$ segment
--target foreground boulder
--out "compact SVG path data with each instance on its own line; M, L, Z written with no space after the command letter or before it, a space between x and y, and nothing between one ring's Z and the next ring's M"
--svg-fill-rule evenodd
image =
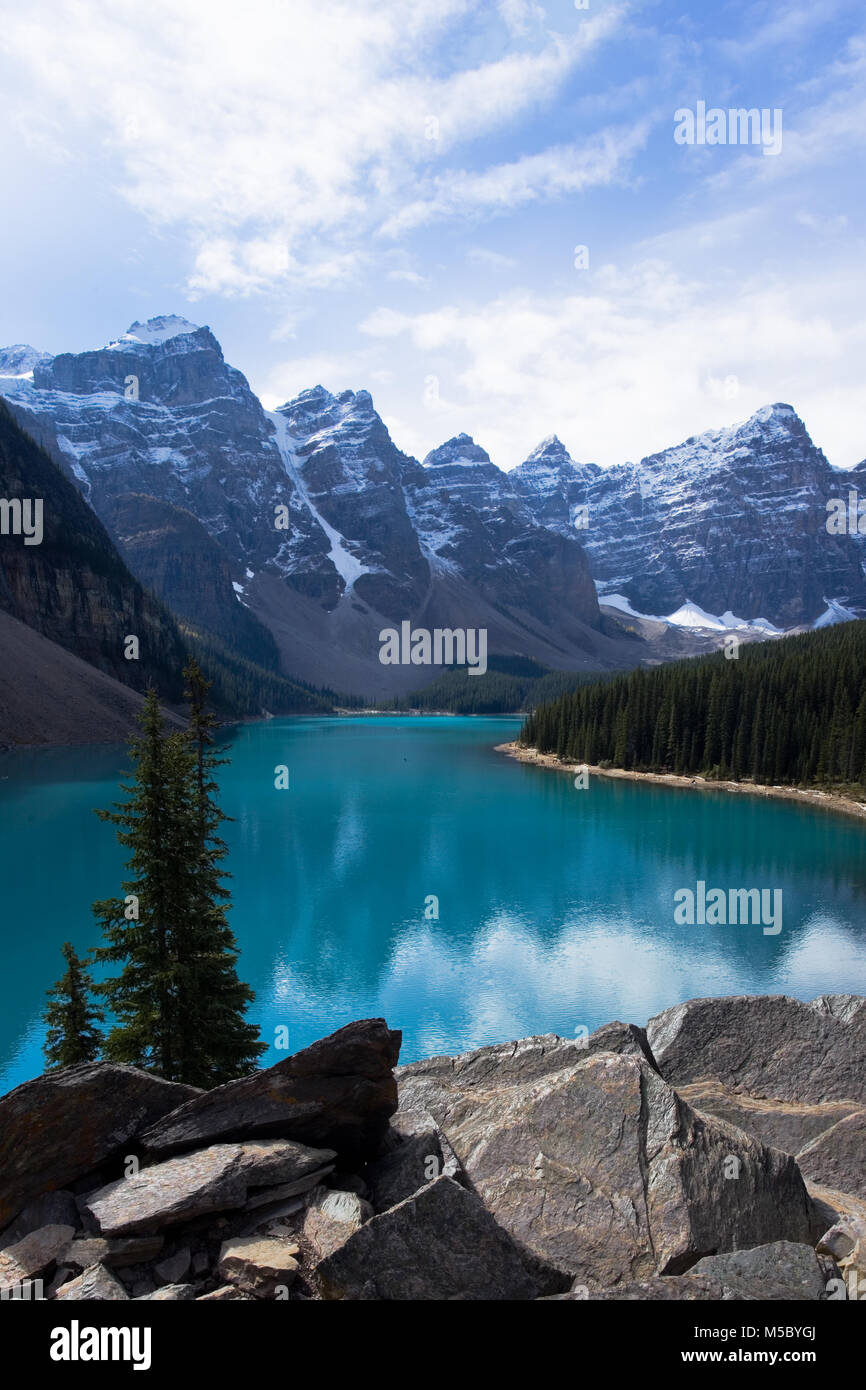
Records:
M443 1175L397 1206L365 1223L338 1249L318 1265L316 1272L324 1299L408 1301L413 1300L518 1300L534 1298L544 1290L528 1269L515 1244L497 1224L478 1197Z
M851 995L825 995L807 1003L785 996L741 996L692 1000L665 1011L649 1020L646 1037L662 1076L676 1086L712 1077L740 1092L784 1102L813 1105L837 1100L866 1104L866 999Z
M63 1284L54 1295L57 1300L81 1301L127 1301L129 1296L125 1288L115 1276L102 1265L97 1264L85 1270L80 1276Z
M280 1296L285 1299L298 1271L299 1246L286 1239L278 1237L251 1237L226 1242L221 1249L217 1271L220 1277L232 1284L242 1293L261 1298Z
M104 1235L129 1235L152 1232L214 1212L244 1207L251 1189L289 1182L313 1187L328 1170L334 1151L313 1149L286 1141L264 1140L241 1144L215 1145L200 1151L166 1160L90 1193L80 1201L81 1210L93 1229Z
M403 1069L400 1078L402 1104L412 1107L424 1104L441 1127L471 1186L498 1222L527 1254L592 1288L685 1271L703 1254L761 1244L781 1238L809 1241L811 1204L794 1158L768 1148L739 1130L696 1115L639 1052L600 1052L578 1060L571 1049L552 1049L549 1072L538 1047L528 1048L528 1066L522 1066L519 1043L502 1067L489 1067L489 1049L481 1049L476 1066L470 1053L446 1073L435 1060Z
M184 1105L149 1128L142 1140L152 1154L165 1155L227 1139L276 1136L321 1148L332 1148L345 1160L374 1156L397 1105L397 1091L393 1071L399 1056L401 1033L389 1029L382 1018L353 1023L269 1068L210 1091Z
M0 1229L7 1224L30 1199L69 1184L128 1147L140 1131L170 1111L202 1093L196 1088L172 1083L129 1066L104 1063L87 1063L50 1072L21 1085L0 1100Z
M819 1301L826 1298L828 1281L839 1274L830 1261L823 1262L808 1244L778 1241L763 1246L703 1258L689 1271L690 1275L717 1281L733 1291L737 1297L771 1300Z

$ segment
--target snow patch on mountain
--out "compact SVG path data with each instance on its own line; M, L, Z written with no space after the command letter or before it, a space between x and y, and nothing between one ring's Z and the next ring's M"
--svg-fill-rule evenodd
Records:
M344 537L326 521L310 498L289 431L289 421L278 411L265 413L274 425L277 445L287 474L293 483L303 503L325 534L330 544L329 558L344 582L345 587L344 596L350 593L358 579L363 575L373 572L371 567L365 566L349 551Z
M135 321L125 333L105 346L115 350L127 347L149 346L160 345L178 336L198 332L200 326L193 324L184 318L176 315L156 316L143 323Z

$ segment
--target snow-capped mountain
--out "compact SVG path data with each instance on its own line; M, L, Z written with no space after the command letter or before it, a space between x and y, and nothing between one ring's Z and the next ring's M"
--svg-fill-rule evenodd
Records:
M264 409L241 373L227 364L212 331L172 315L137 324L101 349L52 357L22 345L0 351L0 390L25 428L53 455L108 527L134 573L179 612L257 660L273 641L287 675L376 696L419 687L436 673L380 664L379 630L407 620L418 626L487 627L490 652L526 655L561 669L610 669L702 648L730 626L756 636L845 613L863 599L862 569L857 541L825 532L826 502L839 481L789 405L768 407L740 426L699 436L649 459L607 470L576 463L556 437L547 438L519 468L505 474L467 434L448 440L419 463L396 448L367 391L307 390L272 413ZM651 615L651 625L632 622L634 615Z
M509 476L538 519L566 534L573 527L580 508L586 507L581 534L601 594L619 595L633 612L675 620L680 609L689 626L697 626L695 607L724 627L763 624L781 629L811 624L825 616L832 601L856 608L866 601L861 551L852 537L827 534L827 500L839 495L845 476L832 469L790 404L763 407L744 423L705 433L640 461L603 470L591 464L577 465L557 439L547 440Z
M502 474L470 440L465 459L448 444L422 465L396 449L366 390L333 395L319 385L273 412L265 411L240 372L227 365L211 331L168 316L139 324L101 349L76 354L16 356L0 384L20 422L51 452L113 533L129 565L171 605L228 641L236 641L236 616L219 623L213 600L214 584L225 585L218 560L196 532L195 548L203 567L201 585L176 559L177 537L191 534L189 513L199 522L229 569L235 598L273 633L285 670L316 683L378 695L423 685L434 673L379 663L379 631L406 620L421 626L487 627L490 652L518 653L561 668L618 667L633 663L635 642L601 616L584 553L577 536L563 537L537 522ZM157 516L146 497L161 504Z

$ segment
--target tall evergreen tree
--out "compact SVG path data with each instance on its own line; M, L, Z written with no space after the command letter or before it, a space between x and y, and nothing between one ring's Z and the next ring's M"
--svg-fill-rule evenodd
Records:
M97 1025L104 1022L104 1012L91 1004L90 994L93 987L87 971L77 956L71 943L67 941L61 948L67 967L66 972L48 992L49 1003L43 1018L48 1027L44 1052L49 1067L64 1067L95 1060L100 1052L103 1036Z
M131 851L127 866L132 876L123 885L124 897L93 904L107 944L94 951L95 960L123 964L119 974L99 986L118 1021L108 1036L106 1053L113 1060L132 1063L168 1078L208 1088L251 1071L264 1046L256 1042L257 1029L244 1021L243 1012L253 996L234 974L238 948L226 921L228 892L222 887L219 863L227 851L215 832L223 817L216 803L212 768L218 764L210 749L213 721L205 708L207 685L194 663L185 672L189 684L191 719L189 730L166 732L155 692L148 692L140 718L142 734L132 740L133 779L122 787L129 799L97 815L116 826L119 842Z

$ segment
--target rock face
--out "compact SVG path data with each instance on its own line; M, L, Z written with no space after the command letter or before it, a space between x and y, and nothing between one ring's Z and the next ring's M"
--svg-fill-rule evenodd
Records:
M412 1197L371 1220L316 1268L324 1298L399 1301L416 1300L510 1300L532 1298L540 1291L514 1244L487 1211L483 1201L444 1175L425 1186Z
M486 1048L460 1059L455 1081L445 1078L439 1094L419 1063L401 1075L401 1102L426 1105L444 1132L472 1186L501 1225L528 1252L563 1273L594 1287L666 1273L683 1273L702 1253L761 1243L783 1236L807 1241L810 1230L810 1202L793 1158L765 1147L739 1131L699 1118L655 1072L642 1054L598 1052L577 1060L573 1047L542 1049L530 1047L524 1074L518 1049L498 1074Z
M739 1091L778 1101L813 1105L834 1101L866 1103L866 999L849 995L827 995L806 1004L785 996L751 996L692 1000L653 1017L647 1025L647 1039L663 1076L676 1086L711 1076Z
M797 1153L798 1165L806 1178L821 1185L853 1194L866 1200L866 1109L850 1115L827 1129Z
M387 1138L388 1150L366 1169L366 1177L376 1211L382 1212L404 1200L434 1178L440 1176L458 1177L460 1169L458 1161L442 1131L428 1112L406 1108L398 1111L393 1120Z
M32 1198L68 1184L128 1147L145 1127L200 1093L195 1088L171 1083L131 1067L94 1062L54 1071L21 1085L0 1100L0 1226L5 1225Z
M126 568L103 524L83 499L76 485L15 421L5 403L0 400L0 497L42 499L42 542L30 545L21 537L3 537L3 563L0 572L0 609L113 678L140 691L152 682L167 699L181 699L183 686L179 676L186 653L176 622ZM124 635L136 633L140 641L140 660L128 662L124 657Z
M707 432L633 464L627 463L605 470L575 463L557 439L548 439L509 476L539 520L565 534L573 527L577 508L588 506L588 526L580 533L601 592L622 594L638 613L670 616L688 601L716 616L729 612L747 620L764 618L781 627L812 622L826 612L828 598L864 604L861 551L855 538L827 534L827 500L847 496L847 476L833 470L791 405L779 403L762 408L742 424Z
M264 1140L238 1144L216 1145L158 1163L91 1193L79 1203L83 1214L97 1232L108 1235L129 1235L151 1232L213 1212L244 1207L250 1188L270 1187L283 1182L305 1180L314 1183L335 1155L329 1150L316 1150L282 1140Z
M392 1069L398 1060L401 1033L389 1029L382 1018L353 1023L270 1068L208 1092L151 1127L144 1136L144 1144L153 1154L166 1154L236 1136L278 1136L314 1146L332 1148L345 1160L375 1154L397 1102L397 1091Z

